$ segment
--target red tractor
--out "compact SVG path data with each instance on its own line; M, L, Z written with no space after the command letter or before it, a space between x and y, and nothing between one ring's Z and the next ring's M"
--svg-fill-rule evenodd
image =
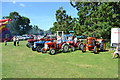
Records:
M80 40L79 42L77 38L74 38L73 40L73 35L71 34L68 34L64 35L64 40L69 46L70 49L71 47L71 51L75 51L76 47L77 48L80 50L82 46L82 44ZM67 38L68 38L68 39L67 40Z
M43 47L41 51L43 52L41 53L47 53L45 52L49 51L49 54L53 55L57 53L55 52L60 50L65 53L68 52L69 48L69 45L63 40L63 31L57 31L57 37L57 39L59 35L58 34L60 32L62 32L62 38L60 38L64 41L60 41L62 42L58 44L59 43L55 40L50 42L45 43L44 48Z
M32 48L34 44L34 42L39 41L36 39L28 39L27 42L26 46L30 48Z
M97 39L93 37L87 37L87 43L82 46L82 52L86 52L86 50L94 51L95 54L99 53L98 52L98 48L102 51L104 51L106 49L106 45L104 39ZM86 49L86 47L87 47L87 48Z
M65 42L69 45L69 48L71 48L71 51L75 51L75 50L77 47L80 51L83 44L82 45L81 41L77 41L76 45L74 40L72 41Z
M57 47L57 41L53 42L51 42L45 43L44 49L43 47L42 49L42 53L47 53L45 52L49 51L49 54L53 55L57 53L55 52L61 49L61 51L65 53L68 52L69 49L69 45L67 43L63 42L59 44L58 45Z

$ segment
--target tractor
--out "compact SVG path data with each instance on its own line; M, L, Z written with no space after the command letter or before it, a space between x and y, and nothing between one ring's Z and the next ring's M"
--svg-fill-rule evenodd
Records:
M40 40L34 39L28 39L27 42L26 46L30 48L33 48L31 47L35 44L33 43Z
M75 40L71 39L73 40L68 40L67 37L73 37L73 35L71 34L66 34L65 36L64 34L64 38L65 42L69 45L69 48L71 48L71 51L75 51L75 50L77 47L80 51L82 46L82 45L81 41L77 41L75 44Z
M53 40L55 40L55 38L49 39L47 39L41 38L40 41L34 42L34 44L32 48L33 51L41 52L41 50L44 46L44 44Z
M86 50L93 51L94 51L95 54L98 54L98 49L102 50L100 51L105 51L106 47L105 40L103 39L97 39L93 37L87 37L87 43L82 46L82 52L86 52ZM87 48L86 49L86 47L87 47Z
M53 55L57 53L55 52L60 50L65 53L68 52L69 48L69 46L63 39L63 33L64 35L63 31L58 31L57 32L57 40L60 32L61 33L62 32L62 36L61 41L62 39L61 43L57 44L57 41L56 40L46 43L45 44L41 51L43 52L41 53L47 53L45 52L49 51L49 54ZM60 34L60 36L61 36L61 35Z

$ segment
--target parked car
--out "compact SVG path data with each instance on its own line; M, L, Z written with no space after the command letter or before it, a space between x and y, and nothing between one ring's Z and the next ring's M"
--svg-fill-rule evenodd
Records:
M32 38L30 36L26 35L22 35L23 39L26 40Z

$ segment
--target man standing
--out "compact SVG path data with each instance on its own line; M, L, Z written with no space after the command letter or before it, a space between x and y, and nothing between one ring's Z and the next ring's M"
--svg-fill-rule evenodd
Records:
M16 46L16 37L14 35L13 40L14 46Z

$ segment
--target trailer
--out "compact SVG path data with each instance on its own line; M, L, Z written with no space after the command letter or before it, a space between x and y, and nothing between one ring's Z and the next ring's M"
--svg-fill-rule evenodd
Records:
M120 28L111 28L111 47L115 47L119 44L117 43L120 43Z

